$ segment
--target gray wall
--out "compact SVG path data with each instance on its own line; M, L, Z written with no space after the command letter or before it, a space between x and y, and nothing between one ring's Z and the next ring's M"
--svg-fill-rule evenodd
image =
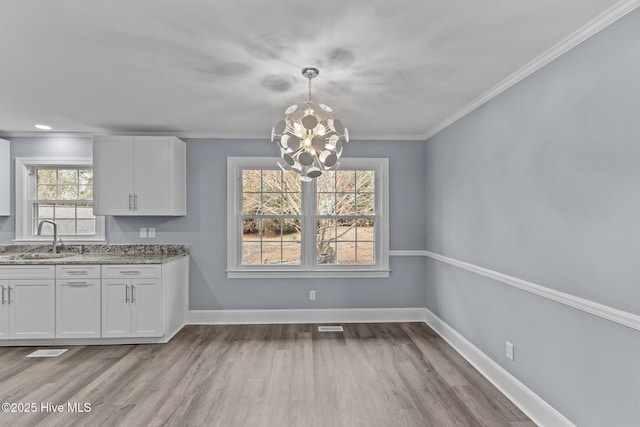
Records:
M311 280L291 279L226 279L226 156L275 156L276 148L267 140L226 140L192 139L187 141L187 217L107 217L107 238L110 243L186 243L191 244L190 276L190 308L194 310L240 309L334 308L420 307L425 297L423 259L409 257L395 257L390 260L391 274L390 279L362 279L356 280L334 279ZM424 220L426 206L423 191L418 191L425 178L423 163L425 148L424 142L354 141L346 146L345 155L353 157L388 157L390 161L390 247L394 250L422 249L424 244ZM12 157L45 156L91 156L92 148L90 138L10 138ZM15 230L14 217L0 217L0 243L9 244L14 237ZM139 239L139 227L156 227L157 239ZM317 301L308 301L308 289L317 290Z
M429 140L426 155L426 249L636 314L640 314L640 111L640 11L636 11L599 33ZM579 426L637 426L640 419L640 332L429 259L426 266L427 307ZM515 363L505 358L505 340L515 343Z

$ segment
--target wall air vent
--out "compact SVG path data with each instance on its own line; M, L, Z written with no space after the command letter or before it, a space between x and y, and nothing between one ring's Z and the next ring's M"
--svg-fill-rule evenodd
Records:
M318 326L318 331L321 332L342 332L344 331L342 326Z

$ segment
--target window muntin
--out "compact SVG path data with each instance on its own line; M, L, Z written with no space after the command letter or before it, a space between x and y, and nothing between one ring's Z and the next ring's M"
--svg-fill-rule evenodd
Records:
M296 265L301 264L302 257L301 241L302 193L300 182L293 172L288 171L263 169L247 169L242 171L242 250L241 265L262 265L273 264Z
M66 167L47 167L34 167L31 173L35 176L34 193L35 198L30 200L32 207L32 235L37 235L37 229L40 222L44 220L54 221L58 227L58 235L67 237L84 236L96 236L96 219L93 213L93 172L91 168L83 167L72 168ZM42 227L42 235L53 235L53 227Z
M105 216L93 216L93 167L91 158L26 157L15 157L15 201L16 235L15 242L50 242L54 227L44 224L41 235L37 234L38 224L43 220L55 221L58 226L58 234L63 242L105 242Z
M389 277L388 221L388 159L346 159L336 173L324 173L322 179L309 182L301 182L295 173L274 168L277 159L250 157L228 157L228 206L227 273L229 278L270 277ZM296 248L294 257L287 257L293 247ZM275 176L278 185L267 182ZM295 203L285 200L294 196Z
M376 222L375 201L375 170L338 170L326 172L316 180L316 214L315 218L316 230L316 251L318 264L367 265L375 265Z

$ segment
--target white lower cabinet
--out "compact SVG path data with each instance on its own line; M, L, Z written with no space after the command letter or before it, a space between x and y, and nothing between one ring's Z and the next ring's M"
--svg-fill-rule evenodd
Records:
M56 338L101 338L101 294L100 271L99 266L60 266L56 266Z
M55 345L57 340L87 339L91 343L137 343L136 338L143 338L138 342L166 342L184 326L188 309L188 256L160 264L92 265L0 265L0 346L14 345L25 345L21 340L34 340L29 345ZM106 340L116 337L120 340Z
M124 266L103 266L102 275L102 338L129 337L159 337L163 335L162 326L162 282L160 278L160 267L155 265L145 266Z
M0 339L38 339L55 337L55 275L53 267L8 266L0 268L0 290L2 301L0 312Z

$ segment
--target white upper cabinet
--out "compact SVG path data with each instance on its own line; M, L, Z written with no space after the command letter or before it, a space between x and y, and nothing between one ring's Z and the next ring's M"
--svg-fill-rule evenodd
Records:
M129 216L133 215L154 216L186 216L186 144L178 138L159 136L103 136L94 138L93 152L94 168L94 215Z
M0 216L10 216L10 142L6 140L0 139Z

